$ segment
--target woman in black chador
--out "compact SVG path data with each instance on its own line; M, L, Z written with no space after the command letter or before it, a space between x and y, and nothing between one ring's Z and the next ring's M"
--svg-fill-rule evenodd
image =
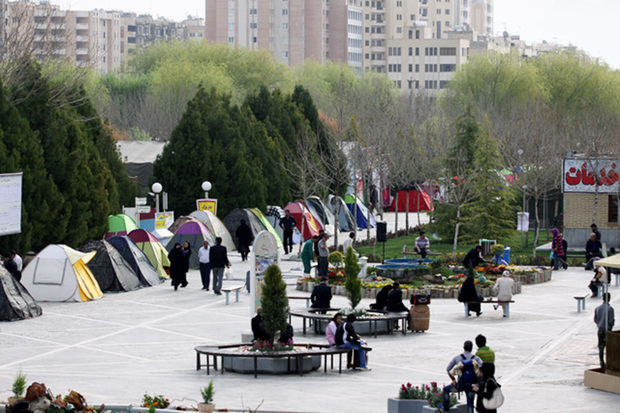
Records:
M252 242L254 238L251 228L246 224L245 220L241 220L239 226L235 232L238 242L238 250L241 255L242 261L247 260L248 254L250 251L249 247Z
M184 254L180 243L176 243L173 249L169 252L168 257L170 261L170 273L172 286L177 290L179 285L181 284L186 272L185 273L185 268L186 264Z
M459 293L458 300L459 302L468 303L468 308L469 312L475 311L478 317L483 313L480 310L479 297L474 284L474 278L471 276L467 276L466 280L465 280Z

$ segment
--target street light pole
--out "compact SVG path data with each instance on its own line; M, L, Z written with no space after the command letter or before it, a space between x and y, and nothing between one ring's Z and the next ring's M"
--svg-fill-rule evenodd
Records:
M526 209L526 195L527 185L522 186L523 192L523 211L522 209L523 215L523 223L522 223L525 229ZM525 234L525 247L529 246L528 245L529 225L529 218L527 224L528 230Z
M202 190L205 192L205 198L209 199L208 198L208 193L212 188L212 184L208 181L204 181L201 185Z
M158 182L157 182L153 184L151 188L153 193L157 194L156 195L156 213L159 213L159 194L161 193L163 189L162 185Z

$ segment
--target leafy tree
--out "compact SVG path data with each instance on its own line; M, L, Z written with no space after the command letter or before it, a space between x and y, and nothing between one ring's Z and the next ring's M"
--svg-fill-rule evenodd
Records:
M261 313L266 332L270 335L272 344L278 332L282 331L286 328L288 321L289 307L288 298L286 292L286 284L283 280L281 270L276 264L272 264L267 268L261 292Z
M361 288L362 284L358 276L360 269L357 258L352 248L349 247L346 252L345 261L345 286L351 307L354 310L361 300Z
M475 186L476 197L463 208L464 215L463 228L466 239L471 241L483 238L504 239L514 233L516 211L512 204L514 197L513 191L509 188L505 179L501 174L500 155L497 142L493 137L489 119L485 116L483 124L474 140L475 150L473 157L473 166L476 170L473 181Z

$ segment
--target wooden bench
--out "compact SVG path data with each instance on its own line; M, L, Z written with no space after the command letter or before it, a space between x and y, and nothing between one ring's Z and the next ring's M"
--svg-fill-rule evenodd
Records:
M577 308L579 314L583 308L584 311L585 309L586 303L585 299L589 297L590 295L591 294L586 294L584 295L574 296L574 300L575 298L577 301Z
M226 305L229 305L229 296L230 292L234 291L235 293L235 302L239 302L239 294L240 290L245 286L243 285L236 285L238 286L230 287L223 288L220 290L226 294L225 299L226 297Z
M306 308L309 308L310 306L311 299L310 296L305 296L307 297L301 296L288 296L288 299L291 300L291 299L296 300L306 300Z
M505 318L510 318L510 303L514 303L513 299L509 301L489 300L484 300L480 302L473 301L475 302L466 302L464 303L465 307L465 316L469 318L469 305L470 303L474 304L478 303L479 304L506 304L505 314Z

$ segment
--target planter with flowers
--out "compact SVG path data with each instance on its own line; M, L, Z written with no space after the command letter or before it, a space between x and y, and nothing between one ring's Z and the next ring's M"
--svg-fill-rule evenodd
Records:
M432 412L437 410L437 405L442 403L443 389L439 388L436 382L432 382L429 384L424 384L420 386L415 386L410 383L402 384L400 389L398 398L388 398L388 413L421 413L430 408ZM455 396L450 394L450 407L454 406L458 403Z

